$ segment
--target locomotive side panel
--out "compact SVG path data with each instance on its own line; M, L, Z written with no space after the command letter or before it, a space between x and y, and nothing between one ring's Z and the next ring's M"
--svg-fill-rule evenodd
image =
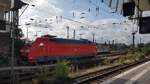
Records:
M96 47L95 49L94 45L88 44L76 44L70 43L72 44L67 43L53 42L49 42L49 46L48 44L49 48L48 47L49 51L48 49L49 53L49 56L53 56L60 57L69 56L67 57L71 56L69 57L73 56L71 57L76 56L85 56L90 55L88 56L96 54Z
M49 38L43 37L45 38L39 38L33 43L29 53L28 60L29 58L30 62L34 61L35 62L45 62L53 60L62 59L66 59L81 58L81 57L85 58L91 56L95 56L96 54L96 45L92 43L84 43L76 42L78 43L74 42L67 42L69 41L65 39L65 42L57 40L50 40Z

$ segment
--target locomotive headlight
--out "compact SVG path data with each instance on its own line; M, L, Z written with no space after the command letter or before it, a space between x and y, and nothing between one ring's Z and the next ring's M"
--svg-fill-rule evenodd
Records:
M39 46L40 47L44 47L44 43L40 43Z
M21 48L20 52L24 52L23 48L22 50Z

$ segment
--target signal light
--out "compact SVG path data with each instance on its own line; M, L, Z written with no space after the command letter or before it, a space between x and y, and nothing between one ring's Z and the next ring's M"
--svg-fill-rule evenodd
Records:
M142 34L146 34L150 33L150 17L141 17L139 21L139 33Z
M128 3L123 3L123 16L127 16L134 15L135 7L135 3L133 2L126 2Z

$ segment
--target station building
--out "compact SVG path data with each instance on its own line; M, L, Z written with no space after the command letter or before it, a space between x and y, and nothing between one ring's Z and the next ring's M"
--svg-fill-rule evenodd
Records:
M18 16L19 18L18 14L18 10L13 10L11 9L12 5L12 0L0 0L0 59L5 59L5 58L9 59L11 56L11 52L10 54L11 50L11 35L12 37L11 33L11 29L15 28L14 29L18 27Z
M11 3L7 0L1 0L0 3L0 58L3 59L10 56L10 53L9 53L11 49L10 50L11 46L10 32L11 24L10 26L11 22L9 19L10 19L10 14L9 16L10 12L9 14L10 11L5 12L7 11L4 10L8 10L9 6L9 3Z

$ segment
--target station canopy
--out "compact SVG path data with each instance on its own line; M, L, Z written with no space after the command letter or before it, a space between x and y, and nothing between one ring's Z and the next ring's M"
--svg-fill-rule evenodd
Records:
M112 9L115 9L115 12L119 13L124 16L127 17L125 16L130 16L135 15L137 18L136 14L137 15L135 11L137 11L137 8L139 8L139 10L143 12L148 11L150 11L150 0L104 0L102 1ZM150 34L150 16L142 16L142 18L141 16L139 20L138 18L139 22L139 33L142 34ZM136 5L136 10L135 8Z
M138 7L138 5L139 5L139 8L141 11L150 11L150 0L103 0L103 1L106 5L108 5L111 9L115 9L116 12L118 12L118 13L123 13L121 12L122 11L122 7L124 3L127 3L127 2L135 2L136 7ZM139 2L138 2L139 1ZM139 3L139 4L138 4Z
M0 10L9 10L11 7L11 0L0 0Z
M28 5L20 0L0 0L0 11L7 11L12 9L16 9L15 10L22 8L21 7L25 5Z
M150 11L150 0L139 0L139 9L143 11ZM135 3L137 7L138 5L138 0L133 0Z

